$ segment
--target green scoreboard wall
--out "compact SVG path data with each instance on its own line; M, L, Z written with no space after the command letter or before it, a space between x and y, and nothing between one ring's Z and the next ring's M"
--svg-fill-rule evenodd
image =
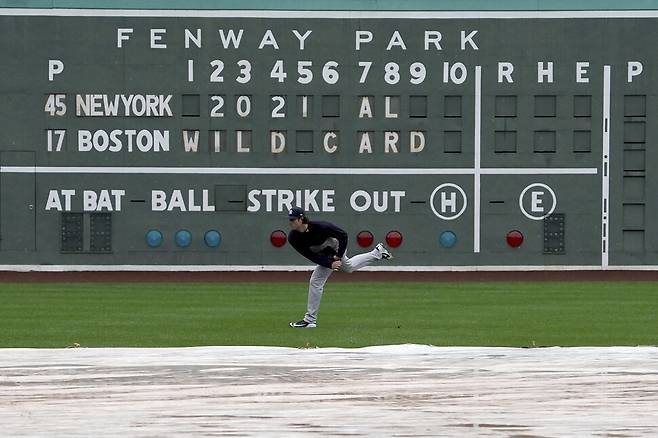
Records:
M430 270L469 269L648 269L658 267L658 229L652 220L658 213L658 93L658 11L346 11L9 9L0 9L0 263L4 269L291 269L309 265L286 244L287 210L297 204L312 218L337 223L350 233L349 254L369 250L379 241L387 242L397 258L383 269Z

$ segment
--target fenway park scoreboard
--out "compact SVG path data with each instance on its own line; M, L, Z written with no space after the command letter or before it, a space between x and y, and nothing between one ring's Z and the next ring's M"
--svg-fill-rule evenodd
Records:
M658 269L658 169L658 12L529 12L235 11L0 9L0 265L4 269L291 269L309 265L286 244L287 209L301 205L311 218L336 222L350 233L348 253L355 254L384 241L397 257L385 269L428 270L473 269Z

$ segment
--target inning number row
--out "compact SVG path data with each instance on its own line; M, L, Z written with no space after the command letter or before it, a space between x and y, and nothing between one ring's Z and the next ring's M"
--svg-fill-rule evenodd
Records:
M296 76L296 82L303 85L311 84L320 68L322 80L327 84L337 84L340 79L340 63L331 60L319 65L314 65L313 61L307 60L300 60L296 62L296 74L292 73L289 79L289 63L284 63L284 60L276 60L271 68L269 78L279 83L283 83L289 80L293 80L292 76ZM394 85L407 80L412 84L417 85L422 84L428 76L428 70L423 62L414 62L409 65L407 74L397 62L389 62L373 69L373 61L359 61L359 84L365 84L377 69L386 84ZM209 83L222 83L233 78L237 83L246 84L252 80L253 74L252 62L245 60L240 60L230 67L235 70L228 75L225 71L229 69L223 60L214 60L209 63L211 71L209 77ZM460 84L466 80L468 74L466 66L460 62L455 63L443 62L442 82ZM188 82L194 82L198 76L195 72L196 63L192 60L188 60Z

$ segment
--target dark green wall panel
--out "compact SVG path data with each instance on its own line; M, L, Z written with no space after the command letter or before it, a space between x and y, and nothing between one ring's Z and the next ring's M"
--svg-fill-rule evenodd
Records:
M568 12L553 18L518 16L478 18L471 14L430 17L421 12L402 17L345 13L332 18L264 12L253 19L196 12L126 16L120 10L80 16L53 12L42 16L0 13L0 202L0 265L293 265L306 263L287 246L275 248L268 241L271 231L287 229L286 207L308 197L309 216L337 222L350 232L350 253L358 252L355 234L368 229L379 242L393 229L404 236L403 244L395 250L395 265L435 269L451 267L585 266L590 267L658 265L658 234L652 220L658 207L655 197L658 63L655 56L658 18L631 12L627 18L570 17ZM66 213L81 213L81 243L69 248L62 241ZM151 229L161 230L165 240L157 249L147 246L144 235ZM218 248L206 247L202 237L207 230L218 230L223 238ZM178 229L192 232L192 244L181 249L173 240ZM505 237L514 230L524 233L523 245L512 249ZM241 34L240 48L223 47L228 30ZM442 232L455 232L457 244L449 249L438 242ZM126 116L123 98L132 94L137 102ZM162 192L168 197L164 212L155 201ZM85 208L85 190L88 196L100 209ZM49 78L49 63L64 65ZM302 51L298 35L311 31ZM201 36L199 47L184 35Z

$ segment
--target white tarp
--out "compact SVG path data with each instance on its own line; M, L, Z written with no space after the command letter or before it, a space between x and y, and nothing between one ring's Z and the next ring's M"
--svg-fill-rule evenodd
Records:
M208 436L338 436L539 436L544 437L625 436L658 436L658 347L546 348L528 349L402 345L347 349L298 349L274 347L214 347L135 349L130 348L0 349L0 417L2 436L110 436L117 437Z

